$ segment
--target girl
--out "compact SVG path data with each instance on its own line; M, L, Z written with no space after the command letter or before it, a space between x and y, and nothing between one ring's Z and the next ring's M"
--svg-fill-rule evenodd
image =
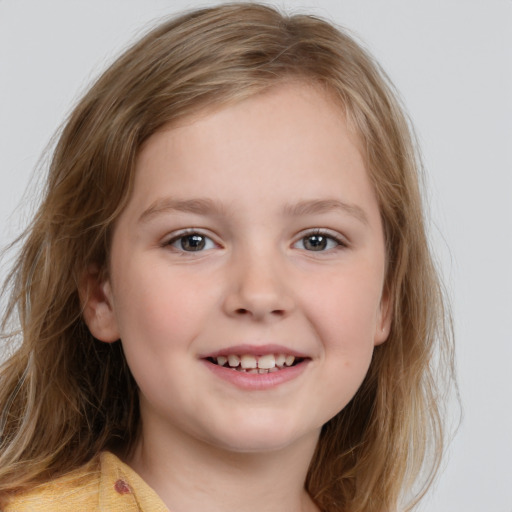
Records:
M25 236L19 259L10 277L11 299L2 325L5 332L17 314L20 327L9 336L20 344L1 368L1 416L0 489L3 511L133 510L148 511L230 510L379 512L411 509L433 479L442 451L442 430L433 357L438 354L450 372L451 348L440 289L427 244L418 183L418 165L407 121L383 72L351 38L328 23L311 16L285 16L270 7L254 4L232 4L193 12L159 26L128 51L104 73L71 114L54 152L43 201Z

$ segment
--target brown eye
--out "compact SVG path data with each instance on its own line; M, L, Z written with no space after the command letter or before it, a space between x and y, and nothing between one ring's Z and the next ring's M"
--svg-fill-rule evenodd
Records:
M199 233L191 233L189 234L181 235L171 240L168 244L178 250L188 252L197 252L202 251L206 249L210 249L214 247L214 242L208 237Z
M199 251L203 249L206 245L205 241L205 237L198 235L188 235L181 238L180 243L182 249L188 251Z
M315 251L321 251L326 249L328 240L327 237L320 235L311 235L303 238L303 245L306 250Z
M346 245L332 235L326 233L318 232L314 232L303 237L294 244L294 247L308 251L312 251L319 252L327 251L331 249L335 249L337 247L344 246Z

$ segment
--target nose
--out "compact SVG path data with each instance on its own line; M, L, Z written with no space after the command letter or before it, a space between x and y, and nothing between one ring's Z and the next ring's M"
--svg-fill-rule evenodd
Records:
M228 283L229 283L224 303L225 312L231 317L251 319L259 321L269 321L286 317L295 309L295 303L290 280L284 265L280 264L280 255L272 255L254 254L250 256L241 257L230 265Z

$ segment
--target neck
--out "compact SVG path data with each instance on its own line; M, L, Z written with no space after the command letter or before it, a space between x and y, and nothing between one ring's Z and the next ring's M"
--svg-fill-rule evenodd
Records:
M132 456L127 462L157 493L169 510L186 512L198 510L198 503L202 512L247 512L257 510L269 512L313 512L318 510L304 488L307 472L318 438L318 433L307 436L284 448L263 453L239 453L220 448L177 432L163 437L157 426L152 425L151 432L144 428Z

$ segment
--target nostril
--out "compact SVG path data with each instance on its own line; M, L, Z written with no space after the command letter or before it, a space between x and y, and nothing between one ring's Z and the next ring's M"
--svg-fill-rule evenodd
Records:
M243 308L239 308L234 311L238 315L248 315L252 314L250 310L248 309ZM283 309L274 309L276 310L271 310L270 313L271 315L282 316L286 313Z

